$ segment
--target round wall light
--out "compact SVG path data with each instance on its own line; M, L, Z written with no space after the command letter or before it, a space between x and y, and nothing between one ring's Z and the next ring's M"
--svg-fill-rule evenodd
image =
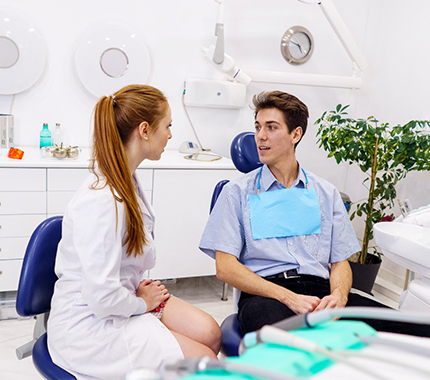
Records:
M148 84L152 76L152 58L149 48L140 32L131 26L116 22L112 22L105 25L99 25L89 30L79 43L75 53L75 65L79 80L90 93L98 97L110 95L126 85L133 84Z
M9 10L0 12L0 94L5 95L12 95L26 90L35 84L43 72L46 62L46 48L44 40L31 19L15 11Z

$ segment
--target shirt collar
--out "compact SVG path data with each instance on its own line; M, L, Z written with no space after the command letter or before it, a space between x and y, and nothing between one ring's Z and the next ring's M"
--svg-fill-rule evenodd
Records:
M285 186L279 182L277 180L274 176L270 170L267 165L264 165L261 172L260 187L260 191L264 192L269 190L272 186L276 186L276 188L285 188ZM306 178L299 163L298 162L299 170L298 176L295 180L292 185L292 187L305 188L306 186ZM260 171L259 169L257 173L257 179Z

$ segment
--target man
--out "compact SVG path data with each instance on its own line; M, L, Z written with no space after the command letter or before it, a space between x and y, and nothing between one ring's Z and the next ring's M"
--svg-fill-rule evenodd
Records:
M217 277L242 291L238 306L238 319L243 333L250 332L297 314L347 306L383 306L374 301L351 293L352 276L347 258L361 250L339 193L333 185L300 166L295 157L295 149L306 132L308 117L308 108L295 96L279 91L261 93L253 98L255 110L255 139L260 160L263 166L227 184L221 193L211 214L200 243L200 249L216 260ZM366 321L376 329L420 335L427 335L421 330L415 331L418 326L414 326L382 321Z

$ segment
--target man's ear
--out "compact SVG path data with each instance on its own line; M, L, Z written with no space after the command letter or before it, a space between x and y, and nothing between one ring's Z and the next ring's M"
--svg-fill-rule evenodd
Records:
M296 144L300 141L303 135L303 131L302 127L298 126L292 131L293 143Z

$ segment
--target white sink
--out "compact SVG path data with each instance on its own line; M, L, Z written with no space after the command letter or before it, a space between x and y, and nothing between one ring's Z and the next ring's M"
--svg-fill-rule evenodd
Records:
M380 247L383 254L391 260L425 277L430 278L430 228L423 227L411 224L395 222L381 222L374 225L373 229L374 233L374 238L376 245Z

